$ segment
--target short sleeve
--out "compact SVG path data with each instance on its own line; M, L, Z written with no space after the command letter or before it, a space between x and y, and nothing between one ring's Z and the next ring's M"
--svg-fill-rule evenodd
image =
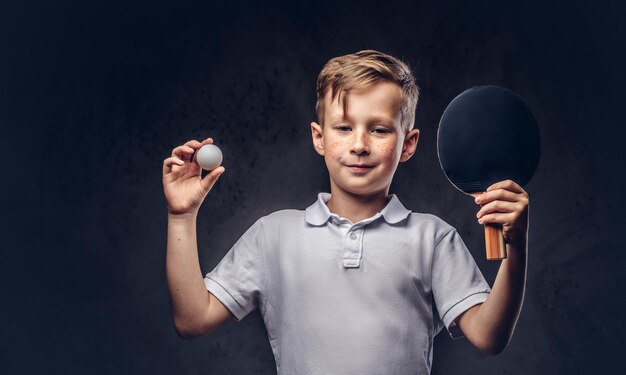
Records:
M263 228L260 218L242 236L233 246L215 268L205 276L204 280L207 290L217 297L233 314L238 322L251 312L258 308L264 288L265 248Z
M451 229L439 239L435 246L433 259L432 278L432 290L437 310L444 325L453 339L463 337L463 333L453 320L471 307L484 302L491 290L462 239L455 229Z

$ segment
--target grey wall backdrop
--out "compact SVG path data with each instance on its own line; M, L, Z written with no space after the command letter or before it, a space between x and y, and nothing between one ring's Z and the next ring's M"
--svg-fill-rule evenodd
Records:
M315 78L328 58L362 49L377 49L402 58L413 67L423 92L415 122L422 135L416 156L399 167L392 189L411 210L436 214L458 229L491 284L499 264L485 261L482 228L475 222L476 205L447 183L436 158L436 130L441 113L454 96L473 85L496 84L510 88L526 98L541 126L542 156L537 173L526 188L531 197L528 285L523 310L511 344L499 357L485 357L465 340L452 341L444 330L436 339L433 374L610 374L618 372L624 355L624 240L624 125L625 7L623 2L475 1L326 3L317 1L275 3L203 2L4 2L0 7L0 111L2 162L0 372L7 374L55 373L70 374L273 374L276 367L258 311L238 323L230 322L208 337L187 341L178 338L173 328L165 279L166 210L161 183L162 162L178 144L212 135L224 153L226 171L202 206L197 223L202 272L210 272L237 239L259 217L281 208L306 208L329 183L323 160L311 147L309 123L314 118Z

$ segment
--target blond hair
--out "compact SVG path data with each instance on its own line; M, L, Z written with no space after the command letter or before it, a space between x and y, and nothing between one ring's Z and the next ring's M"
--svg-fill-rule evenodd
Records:
M331 90L331 102L338 96L339 104L343 102L344 112L346 109L345 98L349 90L365 88L382 81L389 81L399 85L402 92L401 115L401 128L406 133L412 129L415 121L415 110L419 96L419 89L408 65L395 57L373 50L363 50L356 53L333 58L326 63L319 75L317 81L317 96L316 111L319 123L323 125L324 111L324 99L327 89Z

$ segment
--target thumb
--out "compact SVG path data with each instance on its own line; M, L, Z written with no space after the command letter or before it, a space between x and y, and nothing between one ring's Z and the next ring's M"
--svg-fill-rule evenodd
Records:
M212 188L215 183L221 174L224 173L225 169L223 166L219 166L213 170L208 173L203 179L202 177L201 184L203 189L208 195L208 193Z

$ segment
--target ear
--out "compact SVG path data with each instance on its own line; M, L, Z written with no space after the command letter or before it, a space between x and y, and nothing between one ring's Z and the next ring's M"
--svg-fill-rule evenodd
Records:
M313 145L318 154L319 154L324 157L324 148L323 131L322 126L315 122L311 122L311 128Z
M404 162L410 159L416 151L416 147L419 139L419 129L414 129L407 133L403 142L402 153L401 152L400 162Z

